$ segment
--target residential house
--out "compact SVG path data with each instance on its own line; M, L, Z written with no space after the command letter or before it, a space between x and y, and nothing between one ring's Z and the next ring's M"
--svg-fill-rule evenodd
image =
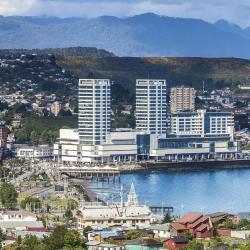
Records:
M166 243L164 244L167 248L172 249L177 249L185 247L188 243L188 240L186 238L182 237L175 237L171 238L164 242Z
M239 216L238 216L231 214L222 212L219 212L210 214L206 215L209 216L213 225L215 224L219 226L219 225L223 225L225 221L231 221L236 224L239 223L240 219Z
M201 213L195 212L191 212L172 223L170 225L170 235L173 237L184 237L186 233L191 233L194 237L199 238L205 238L212 237L214 229L213 228L212 222L209 216L202 215Z
M170 227L170 223L165 223L167 224L154 224L150 226L150 228L154 233L154 237L157 238L170 238L170 233L169 229Z

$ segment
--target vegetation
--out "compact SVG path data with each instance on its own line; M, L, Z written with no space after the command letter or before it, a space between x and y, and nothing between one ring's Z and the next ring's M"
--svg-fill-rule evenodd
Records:
M136 238L146 237L148 236L146 232L139 231L135 230L131 230L127 232L126 233L126 238L129 240L138 239Z
M22 127L16 131L16 136L17 142L25 142L29 141L34 145L36 145L40 143L52 144L56 139L59 135L59 129L60 129L64 126L66 126L70 128L73 128L77 127L77 118L76 116L50 117L41 117L37 115L33 114L27 114L22 120Z
M19 238L17 242L13 244L6 247L5 249L8 250L57 250L61 249L68 250L83 250L85 245L83 244L85 243L78 232L74 230L69 230L63 225L59 225L54 228L50 236L49 237L45 237L42 239L37 238L36 236L30 235L26 235L23 239Z
M250 230L250 221L245 219L241 220L238 224L234 224L234 223L230 221L226 221L223 225L224 228L232 229L243 230Z
M10 183L5 182L1 182L0 185L0 199L2 206L6 209L13 209L15 208L17 204L17 200L18 194L16 191L14 186Z
M183 248L183 250L203 250L204 248L203 244L200 242L194 241L189 242L186 246L186 247Z
M109 78L115 83L119 83L126 89L132 93L134 93L136 79L143 78L157 78L166 79L169 86L182 84L191 85L197 89L202 89L202 82L205 81L205 88L209 89L222 88L226 86L234 88L233 87L246 82L249 72L250 61L241 59L209 58L185 58L163 57L147 57L143 58L135 57L107 57L101 58L61 57L57 59L57 63L62 67L70 71L78 77L87 78L91 77L98 78Z
M32 209L30 210L36 209L40 207L41 207L41 202L39 198L30 197L26 197L25 199L21 201L20 205L22 209L27 209L25 208L29 207Z
M191 240L195 237L194 236L191 232L187 231L184 233L184 238L186 238L187 240Z
M3 232L1 228L0 229L0 245L1 247L1 243L6 239L6 236Z
M113 56L115 55L105 50L89 47L70 47L66 48L58 48L38 49L29 49L31 50L25 49L4 49L0 50L0 55L10 55L14 54L17 55L28 54L33 55L31 54L43 55L52 54L58 56L89 56L100 57Z
M170 223L174 220L173 219L169 214L166 214L162 222L163 224L166 223Z
M246 150L250 150L250 144L247 145L242 149Z

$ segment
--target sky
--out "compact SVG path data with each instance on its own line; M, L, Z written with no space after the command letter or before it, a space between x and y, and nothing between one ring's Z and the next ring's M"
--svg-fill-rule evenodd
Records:
M0 0L0 15L8 16L11 15L31 15L33 16L42 15L64 17L95 17L105 15L109 15L121 17L130 16L143 13L152 12L162 15L178 17L193 18L200 18L210 22L214 22L220 19L224 19L232 23L235 23L243 27L247 27L250 26L250 0Z

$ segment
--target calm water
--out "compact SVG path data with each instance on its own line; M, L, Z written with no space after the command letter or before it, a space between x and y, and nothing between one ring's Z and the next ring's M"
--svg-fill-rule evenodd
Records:
M226 170L199 172L173 173L165 173L161 172L151 173L145 173L125 174L121 176L121 181L127 191L128 190L132 181L134 182L137 194L140 202L150 205L169 205L174 207L175 214L180 215L189 211L198 211L206 213L221 211L235 212L234 213L250 211L250 169L241 169L237 170ZM91 184L92 190L98 193L100 198L101 197L107 201L119 199L119 192L120 184L100 183L98 184Z

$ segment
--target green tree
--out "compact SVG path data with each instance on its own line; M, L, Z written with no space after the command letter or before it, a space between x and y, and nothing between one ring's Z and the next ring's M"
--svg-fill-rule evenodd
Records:
M194 236L191 232L187 231L184 233L184 237L189 240L191 240L195 237Z
M185 250L203 250L204 248L203 244L200 242L198 242L194 240L194 241L189 242L186 246L187 247L182 248Z
M231 221L232 220L228 220L224 222L223 227L225 228L232 229L236 229L237 227L238 226Z
M21 249L24 250L37 250L39 245L41 244L41 243L37 237L33 235L26 235L23 239L21 245Z
M1 182L0 187L0 200L4 208L8 209L12 209L16 207L17 203L17 201L18 193L16 191L14 186L10 183L5 182Z
M36 131L32 131L30 136L30 140L33 145L38 145L39 143L39 135Z
M30 197L26 197L25 199L21 201L20 205L22 209L24 209L28 206L29 206L34 209L35 208L39 208L41 206L41 202L39 198Z
M88 226L83 229L83 233L84 235L88 232L93 230L92 227Z
M41 134L39 139L41 140L38 140L42 143L49 143L50 142L50 138L49 131L47 130L43 130Z
M241 247L239 248L237 249L244 250L250 250L250 243L248 243L244 245L239 246Z
M29 140L29 135L28 131L24 128L17 130L15 134L16 140L19 142L25 142Z
M126 238L129 240L138 239L136 238L146 237L148 236L146 232L144 232L136 230L131 230L126 233Z
M70 208L67 208L63 216L66 220L67 225L71 220L75 219L74 218L73 214Z
M65 235L64 238L64 245L67 247L74 247L81 246L82 242L80 235L76 230L68 230Z
M166 214L162 222L163 224L166 223L170 223L174 220L173 219L169 214Z
M6 236L3 232L1 228L0 229L0 246L1 244L6 238Z
M64 246L64 238L67 232L68 231L66 226L64 225L57 225L53 230L51 234L50 235L49 240L48 238L49 249L53 250L62 249Z

